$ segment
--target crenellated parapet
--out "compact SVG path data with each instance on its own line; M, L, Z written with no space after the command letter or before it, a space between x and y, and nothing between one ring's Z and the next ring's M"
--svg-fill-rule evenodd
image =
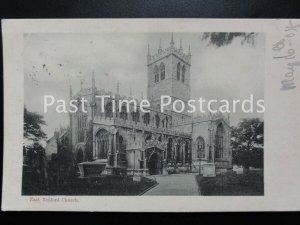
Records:
M160 49L157 53L153 55L149 54L147 58L148 60L148 65L154 63L158 60L171 54L172 54L183 60L183 61L189 65L191 64L191 55L189 52L188 54L184 53L181 49L176 48L175 46L171 45L171 46L165 49Z
M229 117L222 113L218 111L217 113L202 114L197 116L193 118L193 123L203 122L210 121L214 121L222 119L228 126L230 125L230 121Z

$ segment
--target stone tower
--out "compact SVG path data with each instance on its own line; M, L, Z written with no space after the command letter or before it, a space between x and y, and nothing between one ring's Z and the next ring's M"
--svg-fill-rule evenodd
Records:
M190 78L191 56L190 47L187 53L184 53L181 40L179 48L175 47L174 39L172 33L169 47L163 49L161 45L161 41L158 49L155 54L151 54L148 46L147 62L148 76L148 89L147 96L150 101L152 106L159 107L161 95L167 95L172 98L172 102L178 99L182 100L186 104L190 97ZM186 114L186 110L182 113ZM171 110L171 105L168 109Z

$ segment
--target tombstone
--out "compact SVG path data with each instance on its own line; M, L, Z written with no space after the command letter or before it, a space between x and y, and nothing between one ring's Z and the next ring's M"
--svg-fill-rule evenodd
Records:
M235 170L236 174L243 174L244 173L244 169L242 165L241 167L239 167Z
M201 169L202 167L202 171L203 177L215 177L216 175L215 163L204 163L203 165L202 163Z
M141 176L136 175L134 176L133 177L133 181L138 182L142 181L141 180Z

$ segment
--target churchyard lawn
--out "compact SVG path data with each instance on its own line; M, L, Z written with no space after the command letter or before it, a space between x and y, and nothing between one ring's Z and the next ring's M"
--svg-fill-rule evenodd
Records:
M196 179L198 184L202 195L207 196L260 196L264 195L264 185L263 170L255 171L245 170L243 174L236 174L235 172L231 171L221 175L217 175L216 177L203 177L197 174Z
M140 182L134 181L131 176L102 176L104 177L86 178L85 179L77 178L69 179L65 181L58 185L49 185L46 192L45 187L39 187L39 185L26 182L23 182L23 195L67 195L71 196L82 195L96 195L94 196L103 195L116 195L114 196L123 195L130 195L134 196L142 194L147 190L158 183L154 180L142 176Z

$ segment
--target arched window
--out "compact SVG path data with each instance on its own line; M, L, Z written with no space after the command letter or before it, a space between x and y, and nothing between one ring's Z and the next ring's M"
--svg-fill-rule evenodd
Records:
M158 114L155 115L155 121L157 129L160 125L160 118Z
M117 139L117 144L116 142L117 146L117 151L120 152L124 152L126 149L126 142L120 134L118 132Z
M165 67L164 63L161 63L160 66L161 81L162 80L166 79L165 78Z
M144 124L148 125L150 122L150 114L149 113L145 113L143 118L144 120Z
M187 141L185 141L185 147L184 151L185 157L185 163L189 163L190 161L189 145L189 142Z
M182 81L184 84L185 80L185 73L186 69L184 65L183 64L182 71Z
M97 152L97 158L100 159L106 159L108 155L109 143L109 132L108 132L105 130L101 129L96 135L96 142L97 148L96 146Z
M182 156L181 147L179 143L176 145L176 161L177 163L181 163Z
M112 106L112 102L108 102L105 107L105 117L109 117L109 118L113 117Z
M223 158L223 152L224 154L223 150L224 134L224 128L222 123L220 123L217 127L215 141L215 158Z
M136 110L136 112L132 111L132 120L136 122L139 122L140 121L140 117L139 119L140 115L139 110Z
M177 65L177 80L180 80L181 66L179 62Z
M205 158L205 142L203 137L198 137L196 141L197 155L198 158Z
M120 118L124 120L127 120L127 108L124 104L121 109Z
M170 138L168 139L167 148L167 160L172 160L172 139Z
M159 70L157 66L158 65L155 65L154 70L154 81L155 83L159 82Z
M77 140L79 142L84 142L85 140L85 132L87 124L87 114L83 112L79 111L77 113L77 127L78 125Z

